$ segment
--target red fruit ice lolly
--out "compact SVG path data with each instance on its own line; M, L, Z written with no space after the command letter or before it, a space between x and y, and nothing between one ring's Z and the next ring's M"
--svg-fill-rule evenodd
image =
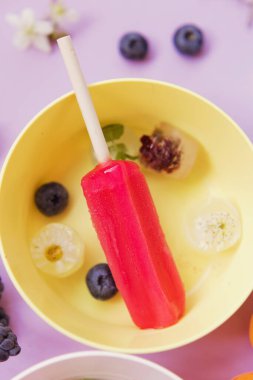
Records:
M103 164L100 164L82 179L82 187L95 228L117 286L126 304L134 322L141 328L161 328L176 323L183 312L185 300L183 287L159 222L157 213L146 182L144 177L136 163L124 161L115 161L111 160Z
M97 157L100 164L82 178L82 187L92 220L117 286L126 304L133 321L141 328L160 328L169 326L176 323L183 313L185 304L185 294L183 286L171 253L165 239L151 195L144 177L136 163L125 161L115 161L110 159L108 149L79 66L69 37L63 37L58 42L68 71Z

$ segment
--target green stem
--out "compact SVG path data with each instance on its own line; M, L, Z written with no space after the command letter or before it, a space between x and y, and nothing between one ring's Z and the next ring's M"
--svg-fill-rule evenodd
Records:
M138 156L133 156L126 153L125 154L126 158L128 158L132 160L136 160L140 157Z

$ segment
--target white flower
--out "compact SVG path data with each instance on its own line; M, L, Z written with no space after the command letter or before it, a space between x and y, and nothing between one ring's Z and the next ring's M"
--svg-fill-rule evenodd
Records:
M229 212L225 211L218 211L205 216L201 216L196 219L195 224L196 234L198 237L198 245L201 250L206 251L210 251L219 252L227 249L236 243L239 237L239 230L238 221Z
M239 212L235 206L227 200L210 196L209 198L197 201L189 210L185 220L186 222L186 233L192 245L199 251L209 254L225 251L235 245L240 239L242 231L241 218Z
M71 227L58 223L49 223L40 230L33 238L31 242L31 252L32 258L36 267L45 273L58 277L65 277L70 275L82 267L84 261L85 249L83 242L76 231L74 231Z
M62 0L55 0L57 1L52 1L50 5L50 13L51 19L56 25L60 26L64 26L64 24L73 22L77 21L78 17L78 15L77 11L71 8L69 9L65 6L64 5Z
M35 15L32 9L28 8L22 11L19 15L11 13L6 15L6 21L12 26L16 28L16 34L14 35L13 42L15 46L21 50L24 50L31 46L34 46L40 50L46 52L50 52L51 48L51 45L48 37L54 30L52 22L44 20L36 20Z

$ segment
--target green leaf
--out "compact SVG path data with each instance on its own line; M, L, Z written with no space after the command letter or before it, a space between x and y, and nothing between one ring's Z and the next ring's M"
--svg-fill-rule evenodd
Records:
M113 141L118 139L123 135L124 131L124 126L121 124L111 124L104 126L102 129L105 139L108 142Z
M122 143L117 143L119 144L114 144L110 146L109 145L109 150L111 154L116 154L118 152L124 152L124 154L127 150L126 145Z
M135 156L130 155L126 153L126 155L125 153L126 159L127 159L135 161L135 160L139 159L139 155Z
M124 152L120 151L118 152L117 153L115 159L118 160L126 160L126 154Z
M118 150L118 151L125 152L127 151L127 148L125 144L123 143L120 143L116 144L116 146Z
M113 159L121 159L125 160L125 157L127 149L125 144L121 143L117 144L114 144L110 146L109 145L109 150Z
M137 156L133 156L127 153L127 148L125 144L121 143L115 144L115 143L111 145L109 145L109 150L112 158L118 160L128 160L126 159L133 160L133 161L138 159L139 158L138 154Z

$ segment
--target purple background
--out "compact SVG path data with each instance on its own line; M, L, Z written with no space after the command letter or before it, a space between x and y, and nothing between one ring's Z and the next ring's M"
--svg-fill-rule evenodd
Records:
M172 82L184 86L205 96L226 111L253 140L253 28L247 28L248 8L236 0L106 0L65 0L80 12L80 22L68 28L74 40L88 82L120 77L146 77ZM48 1L9 0L0 3L0 45L1 49L0 68L0 89L1 93L0 112L0 159L2 163L7 152L18 133L33 116L52 100L70 90L70 85L57 49L49 55L36 51L19 52L11 45L12 29L4 20L6 12L19 11L27 6L32 6L41 16L47 13ZM253 351L248 340L248 329L250 317L253 312L253 293L238 312L217 330L196 342L185 347L162 353L144 356L172 370L187 380L218 380L229 379L242 372L253 371ZM22 370L44 359L57 355L89 348L73 341L56 332L31 311L17 293L7 276L0 260L0 271L6 286L2 302L12 318L12 326L18 336L23 349L21 354L5 363L0 363L0 380L9 380ZM171 42L171 37L176 27L187 22L193 22L203 29L206 39L206 46L204 54L197 58L186 58L179 55L175 50ZM117 47L119 38L123 33L132 30L140 31L149 38L152 53L146 62L132 63L125 60L118 54Z

